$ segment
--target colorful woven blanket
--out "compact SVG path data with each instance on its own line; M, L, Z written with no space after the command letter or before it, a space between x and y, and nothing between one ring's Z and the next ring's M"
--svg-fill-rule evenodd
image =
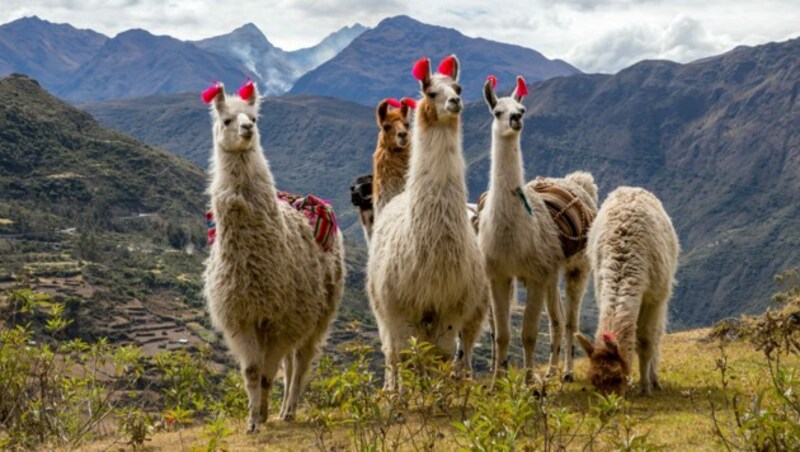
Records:
M312 229L316 241L322 248L326 252L331 250L334 244L336 234L338 230L338 225L334 211L329 201L321 199L313 195L302 196L285 192L279 191L277 195L278 200L291 206L303 214L307 219L309 224ZM215 241L216 231L216 226L212 211L206 212L207 228L208 228L207 235L209 246L213 245Z

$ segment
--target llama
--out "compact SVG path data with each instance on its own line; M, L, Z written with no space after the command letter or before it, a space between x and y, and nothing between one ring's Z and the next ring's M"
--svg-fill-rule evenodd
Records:
M365 244L369 244L369 239L372 234L372 230L374 222L374 211L372 195L373 181L373 174L359 176L350 186L351 202L358 210L359 214L359 222L364 233Z
M249 402L248 432L256 432L260 422L267 420L269 395L276 372L283 361L285 384L280 418L286 421L293 418L300 397L308 381L311 364L327 334L328 328L343 293L345 271L341 234L335 234L331 249L325 252L317 242L307 218L293 207L278 200L273 178L259 141L259 133L255 123L258 116L259 98L253 82L249 82L239 90L239 98L226 95L222 85L218 84L205 92L203 97L212 107L214 149L211 161L209 194L211 198L211 210L216 222L215 242L211 247L204 275L204 292L213 325L223 332L225 340L241 367Z
M372 193L374 210L376 215L395 196L403 191L405 187L405 177L409 162L411 137L410 124L410 113L415 104L413 100L404 98L401 102L394 99L386 99L379 104L376 110L376 119L380 129L376 149L373 155L373 188ZM395 108L390 110L390 106Z
M595 297L601 311L594 343L582 334L576 336L590 358L589 379L599 391L623 393L630 375L630 365L635 348L639 361L641 393L650 394L653 388L661 389L657 374L660 340L665 328L668 302L674 284L679 252L679 242L669 217L658 198L643 188L619 187L608 196L601 208L589 234L588 253L594 271Z
M377 216L369 251L367 283L371 306L377 318L386 364L385 388L395 390L400 386L396 368L401 350L412 336L436 345L443 353L452 353L459 333L461 348L458 364L462 367L471 367L473 346L480 333L487 306L488 284L476 237L465 214L466 193L465 164L462 152L460 121L462 106L458 82L459 62L452 54L442 61L436 74L432 74L429 60L425 57L416 63L412 72L420 82L423 97L417 105L411 155L405 190L385 205Z
M528 90L523 77L517 77L517 86L511 96L498 99L494 91L496 79L491 75L484 86L484 96L490 111L493 115L490 186L479 215L479 242L484 255L492 294L495 378L502 375L508 366L507 358L510 339L510 307L514 294L514 278L518 279L527 287L527 301L524 312L522 334L525 369L532 370L540 316L545 300L549 316L551 341L549 374L553 374L560 365L560 349L564 330L558 281L560 269L564 269L567 292L567 363L564 379L569 382L573 377L572 337L578 329L578 314L589 276L589 264L584 251L585 234L597 209L597 190L591 173L575 172L563 178L539 178L525 185L520 139L525 109L521 102Z

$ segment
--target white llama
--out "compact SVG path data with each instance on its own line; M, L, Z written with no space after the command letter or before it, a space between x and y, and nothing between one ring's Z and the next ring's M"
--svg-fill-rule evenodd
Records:
M462 106L458 81L459 65L454 55L443 59L436 74L431 73L429 59L422 59L416 63L413 73L420 82L423 97L417 104L411 155L405 190L390 201L377 216L370 245L368 268L368 291L372 307L377 319L387 366L385 387L391 389L400 387L396 372L400 351L412 336L436 344L445 353L453 353L457 334L461 335L462 356L459 362L467 367L471 366L473 346L480 332L488 298L488 288L483 262L475 235L465 214L466 193L465 164L462 152L460 121Z
M248 432L255 432L259 423L267 420L269 395L276 372L283 361L285 377L284 398L280 416L284 420L293 418L300 397L308 381L311 364L326 336L328 328L342 295L345 272L341 234L337 233L331 251L325 252L317 242L306 218L294 208L278 200L273 178L259 141L259 134L255 123L258 116L259 97L251 81L239 91L240 98L226 96L221 84L204 93L204 100L212 102L213 134L214 146L210 172L211 209L217 225L215 242L211 248L204 276L208 308L214 326L222 331L229 347L241 366L249 401Z
M516 88L510 97L497 98L493 88L497 80L490 76L484 87L484 97L493 116L490 187L479 215L479 240L485 259L491 287L495 342L495 376L505 373L510 339L510 306L514 298L513 279L518 278L527 288L527 301L524 312L522 334L525 368L532 369L541 310L546 301L550 322L551 347L550 354L550 373L555 372L560 362L560 350L564 329L558 281L560 269L564 268L568 302L567 323L567 367L563 379L571 381L573 369L573 334L578 331L578 316L589 273L589 264L584 251L585 234L597 209L596 187L590 173L574 172L562 179L537 179L525 185L520 138L525 110L521 102L528 89L523 78L518 76Z
M601 311L594 343L579 333L578 339L590 358L589 379L597 389L603 392L624 392L630 372L634 349L638 355L640 374L640 391L648 395L653 388L661 389L657 375L660 340L665 328L668 302L674 284L679 252L679 242L669 216L658 199L651 193L641 188L619 187L608 196L601 208L589 234L588 252L594 272L595 297Z

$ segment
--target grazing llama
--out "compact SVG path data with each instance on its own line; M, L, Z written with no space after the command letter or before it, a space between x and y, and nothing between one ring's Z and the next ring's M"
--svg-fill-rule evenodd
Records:
M385 388L395 390L400 386L397 369L400 351L412 336L436 345L445 353L453 353L459 332L461 347L460 366L471 367L472 349L480 333L488 298L487 280L476 237L465 214L466 191L464 158L462 152L460 121L462 106L458 81L459 65L455 56L449 56L442 61L436 74L431 73L429 60L425 57L416 63L412 73L420 81L423 98L417 104L411 156L405 191L393 198L377 215L369 252L367 285L372 308L377 318L386 364Z
M285 379L284 398L280 416L284 420L293 418L300 397L308 381L311 363L323 341L342 295L345 272L341 234L335 234L331 250L325 252L317 242L307 218L293 207L278 200L272 175L262 150L256 125L259 107L259 97L254 85L249 81L239 92L239 98L226 96L222 84L209 88L202 97L212 105L214 151L211 161L211 181L209 189L212 214L216 221L215 243L211 247L204 276L206 297L212 322L222 332L229 347L240 364L249 400L248 432L255 432L259 423L267 420L269 396L276 373L283 360Z
M527 287L527 302L525 306L522 329L525 368L532 369L541 310L546 301L550 322L551 347L550 354L550 373L555 372L560 362L560 350L564 330L558 281L560 269L564 268L568 302L567 325L567 368L563 378L571 381L573 372L572 343L574 333L578 331L578 316L589 273L589 264L584 251L586 232L597 209L597 190L591 174L584 172L572 173L562 179L537 179L525 185L520 138L525 110L521 102L528 90L523 77L517 77L517 87L510 97L497 98L494 89L497 80L491 75L484 86L484 97L493 116L490 185L479 214L479 242L484 255L492 293L495 346L494 376L502 375L506 369L510 335L510 308L514 295L514 278L518 279Z
M657 373L660 339L665 329L668 301L671 295L679 252L679 242L669 217L661 203L652 193L640 188L620 187L611 193L603 204L589 234L588 252L594 272L595 295L600 311L597 331L594 343L582 334L576 336L590 358L589 379L600 392L623 393L630 376L630 366L634 351L638 354L640 374L640 388L643 394L651 393L652 388L660 389Z

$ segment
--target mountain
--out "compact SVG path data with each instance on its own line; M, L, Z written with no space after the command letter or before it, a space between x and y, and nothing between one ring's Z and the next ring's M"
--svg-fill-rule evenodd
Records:
M619 185L638 185L649 189L662 199L676 226L682 245L678 282L669 312L673 328L707 325L727 316L763 310L774 290L770 277L788 267L800 264L800 174L800 39L750 48L738 48L723 55L688 64L678 64L665 61L644 61L613 75L575 75L534 83L526 100L527 112L523 141L527 176L564 174L581 168L593 172L603 196ZM349 182L369 169L375 134L372 109L328 98L297 98L288 96L265 102L265 116L259 123L277 178L294 190L313 189L336 200L337 209L355 234L355 212L344 199ZM183 155L192 148L197 162L202 164L210 143L206 113L195 94L178 103L152 98L89 106L102 122ZM468 184L473 201L488 185L491 116L481 100L468 104L464 113L464 147L468 165ZM309 105L326 106L322 115ZM595 309L587 300L586 311Z
M318 44L308 48L300 49L295 51L287 52L287 56L292 63L298 70L298 76L304 74L336 56L340 52L359 36L369 29L357 23L352 26L347 26L329 35Z
M284 51L272 45L258 28L251 22L225 35L222 35L194 42L196 46L220 56L233 59L246 69L249 75L260 82L259 85L264 94L271 95L280 94L287 91L297 76L295 67L288 60Z
M101 48L109 38L103 35L90 30L79 30L68 24L54 24L34 16L21 19L0 26L0 78L16 71L25 73L37 79L50 90L56 90L71 74L89 61L97 50Z
M354 177L371 171L371 158L378 132L372 108L331 98L302 96L281 96L267 98L261 105L261 117L258 122L263 146L280 189L302 193L315 193L333 201L342 227L356 227L357 217L349 202L349 185ZM204 167L208 165L211 149L211 124L207 107L202 104L197 92L173 95L111 101L86 105L86 109L105 126L126 132L148 143L155 143Z
M245 71L234 62L205 51L191 44L166 36L155 36L144 30L136 29L124 32L109 40L96 52L94 56L72 75L72 81L63 86L59 94L63 98L76 101L99 100L143 96L151 94L200 91L215 79L231 84L243 82L246 78Z
M273 46L254 24L248 23L230 33L194 42L198 47L221 56L235 59L239 63L258 81L263 93L267 95L278 95L286 92L300 76L331 58L344 48L367 28L359 24L349 27L345 27L327 37L317 45L309 48L288 52Z
M579 73L577 69L560 60L549 60L536 51L518 46L465 36L456 30L424 24L406 16L398 16L383 20L373 29L364 32L336 56L298 79L289 94L312 94L336 97L372 106L385 97L418 96L418 84L410 75L413 62L424 56L430 57L435 64L446 55L455 52L462 64L461 83L464 89L463 94L466 100L480 99L482 86L488 74L496 75L506 86L512 86L516 75L524 75L528 82Z
M166 348L200 344L211 336L200 297L202 264L206 239L204 219L206 177L202 169L163 150L154 149L127 136L104 129L88 114L76 109L46 92L37 82L23 75L13 74L0 80L0 249L4 258L0 262L0 286L4 290L21 286L50 293L70 306L67 315L72 323L66 334L92 341L104 336L115 342L140 344L149 355ZM4 303L0 317L9 319Z

